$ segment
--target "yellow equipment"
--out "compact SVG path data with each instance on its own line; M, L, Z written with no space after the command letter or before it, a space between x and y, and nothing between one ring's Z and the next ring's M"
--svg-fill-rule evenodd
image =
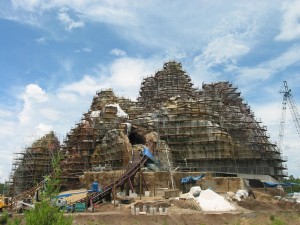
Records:
M4 196L0 195L0 211L3 211L4 208L8 207L9 203L9 198Z

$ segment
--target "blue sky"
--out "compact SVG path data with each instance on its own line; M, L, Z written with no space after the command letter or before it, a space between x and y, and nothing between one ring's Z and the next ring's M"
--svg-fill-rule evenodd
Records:
M272 141L277 141L282 96L278 93L284 80L288 82L299 110L300 94L300 1L264 0L240 1L194 0L188 1L160 1L156 0L142 1L112 0L101 1L65 0L2 0L0 5L0 120L2 127L0 131L0 181L7 179L11 169L13 153L21 151L33 141L50 130L54 130L62 141L66 133L80 120L82 113L87 111L96 91L111 87L117 95L135 99L138 95L139 88L142 78L152 74L162 68L164 62L171 60L181 61L184 68L191 77L196 87L201 87L202 83L228 80L237 86L255 114L267 127ZM288 156L288 173L300 177L299 139L288 109L284 139L283 154Z

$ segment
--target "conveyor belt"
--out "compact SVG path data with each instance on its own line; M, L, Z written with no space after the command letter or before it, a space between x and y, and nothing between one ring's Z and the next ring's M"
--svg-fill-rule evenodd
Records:
M81 199L76 202L88 202L89 205L91 200L87 201L87 198L92 199L93 204L98 203L105 197L110 194L113 189L116 188L121 187L127 181L128 181L131 187L132 190L133 188L130 178L134 178L135 175L140 169L148 159L149 158L145 155L144 155L139 162L131 166L119 179L112 183L104 187L100 193L96 193L87 197Z
M132 190L133 190L133 186L131 182L131 180L148 159L148 158L145 154L141 159L141 160L136 163L132 164L126 172L118 179L114 182L104 187L100 193L95 193L79 200L75 202L86 202L88 197L89 198L93 198L92 199L93 204L100 202L103 198L110 194L113 189L113 188L117 188L122 186L126 182L128 181ZM45 180L44 180L40 182L40 183L33 187L29 189L14 197L13 196L12 202L15 203L20 200L29 196L33 196L38 188L42 187L44 184ZM89 203L90 205L90 201L88 201Z
M38 189L43 186L44 186L45 180L42 180L42 181L35 186L34 186L27 190L12 198L12 202L13 204L17 202L18 201L23 200L23 199L28 197L29 196L34 196L35 193L37 189Z

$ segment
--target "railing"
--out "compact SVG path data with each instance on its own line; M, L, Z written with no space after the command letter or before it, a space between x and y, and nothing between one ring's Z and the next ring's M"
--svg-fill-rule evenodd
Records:
M203 172L224 173L234 173L232 174L241 173L247 174L262 175L262 174L269 175L273 175L271 174L270 173L270 168L267 166L245 167L247 166L201 166L195 165L192 163L174 163L173 165L175 169L176 168L178 167L177 171ZM284 171L278 171L278 174L274 174L276 177L276 175L281 176L286 176L283 174L287 173ZM281 166L282 168L286 168L287 164L282 164Z

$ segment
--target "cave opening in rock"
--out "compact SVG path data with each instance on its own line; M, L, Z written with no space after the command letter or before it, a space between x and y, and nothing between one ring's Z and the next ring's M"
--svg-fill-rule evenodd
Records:
M141 144L143 144L144 146L145 142L145 138L136 131L132 131L129 135L129 140L132 145Z

